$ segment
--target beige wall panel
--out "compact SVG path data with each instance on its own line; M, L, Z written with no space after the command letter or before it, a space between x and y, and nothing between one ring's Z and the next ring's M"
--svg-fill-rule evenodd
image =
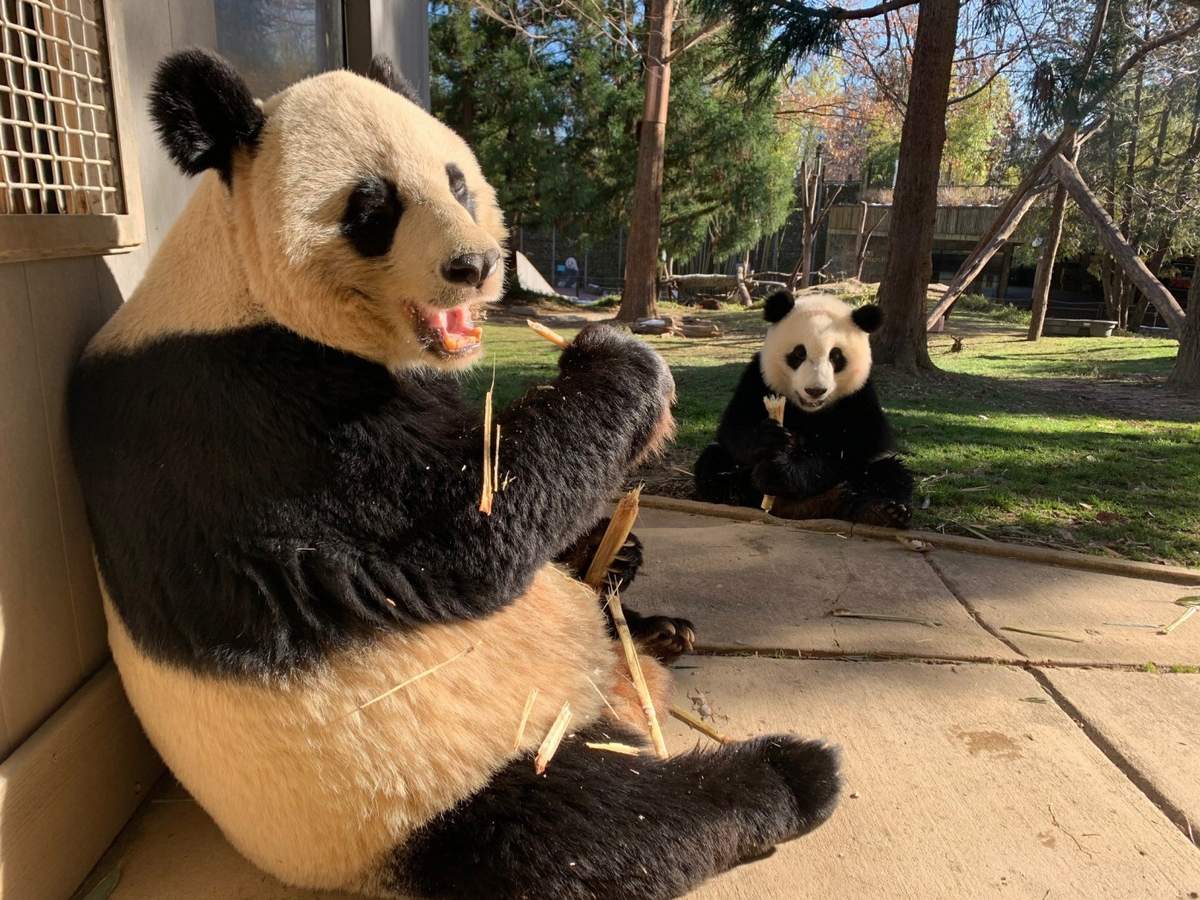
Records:
M60 900L71 895L163 769L144 736L123 693L115 670L110 662L0 766L0 900Z
M65 558L43 394L24 265L0 266L0 702L12 741L23 739L77 687L82 675Z
M31 310L48 425L50 448L58 501L79 656L83 674L93 672L107 656L106 630L92 558L92 543L82 496L70 452L66 400L70 372L87 342L104 321L97 289L97 262L93 257L26 264Z

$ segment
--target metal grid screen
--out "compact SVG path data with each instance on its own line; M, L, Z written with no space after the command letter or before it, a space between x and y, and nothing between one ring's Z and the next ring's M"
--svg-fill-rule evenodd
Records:
M0 0L0 214L29 214L110 215L125 213L118 161L101 0Z

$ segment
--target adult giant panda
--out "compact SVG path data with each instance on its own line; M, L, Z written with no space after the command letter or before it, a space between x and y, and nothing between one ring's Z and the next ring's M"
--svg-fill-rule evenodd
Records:
M759 507L764 494L775 496L772 514L789 518L833 518L898 527L906 527L911 517L912 475L894 452L893 435L870 378L872 363L869 335L882 323L879 307L870 303L854 309L832 297L806 297L797 301L788 291L780 291L768 298L763 308L768 330L761 350L749 362L720 422L715 440L701 453L694 471L698 497L713 502ZM787 399L783 424L769 417L762 400L773 393Z
M592 593L548 560L588 527L630 466L666 438L673 384L665 364L644 344L611 328L587 327L561 355L559 376L500 413L508 484L489 519L478 512L482 434L478 413L463 406L454 374L481 352L471 310L500 291L503 226L493 193L465 142L392 87L342 71L299 82L259 106L228 63L199 50L167 58L153 87L152 110L167 151L186 172L205 175L133 295L91 343L75 374L71 395L72 438L95 540L114 657L142 725L172 770L245 856L294 885L430 897L665 898L822 823L839 791L835 754L820 744L777 735L667 759L625 757L586 748L588 739L641 743L641 730L604 717L604 694L620 693L616 653ZM543 777L535 775L531 756L564 702L573 710L572 731ZM517 723L534 688L540 693L520 737Z

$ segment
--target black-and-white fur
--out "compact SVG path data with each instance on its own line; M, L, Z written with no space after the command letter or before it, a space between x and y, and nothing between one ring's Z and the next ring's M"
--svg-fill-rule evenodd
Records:
M722 417L715 440L702 453L695 467L696 494L706 501L758 507L764 495L774 495L773 515L794 518L834 518L904 527L911 517L912 476L894 452L893 436L871 380L870 334L880 325L880 308L871 304L855 308L828 297L794 299L789 292L778 292L767 299L763 313L769 325L763 348L748 364ZM785 396L787 403L782 426L769 417L762 400L771 395Z
M507 484L489 517L479 512L482 427L478 410L465 408L453 375L481 352L471 309L498 296L504 226L492 192L464 141L386 85L342 71L309 78L258 105L226 62L190 50L163 63L151 104L165 145L185 170L205 172L188 207L165 239L136 292L91 343L74 376L70 397L72 442L93 531L114 659L146 732L175 774L240 850L260 867L295 885L389 895L592 898L664 898L821 824L839 792L836 756L821 744L778 735L666 760L621 757L585 749L590 737L643 744L640 732L605 718L603 692L619 702L618 656L592 592L550 562L590 527L629 469L670 434L673 382L663 361L641 341L608 327L586 327L560 357L558 377L499 413ZM572 730L544 777L533 775L532 755L564 702L573 708ZM539 691L521 738L516 729L534 689Z

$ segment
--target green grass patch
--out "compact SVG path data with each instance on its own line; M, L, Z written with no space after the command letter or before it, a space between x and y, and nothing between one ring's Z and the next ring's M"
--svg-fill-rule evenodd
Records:
M881 366L875 377L907 459L918 479L918 490L914 527L1062 547L1138 559L1200 566L1200 427L1195 416L1169 406L1169 397L1145 381L1169 371L1177 348L1174 341L1133 337L1044 339L1033 344L977 313L965 311L954 320L992 329L966 335L962 352L950 353L950 334L934 336L931 351L942 372L923 378L902 378ZM748 359L758 349L765 327L759 311L730 308L708 314L725 330L719 339L648 338L673 368L678 390L678 465L686 466L708 441ZM486 324L487 361L468 377L470 389L480 399L490 381L492 359L496 362L498 403L508 404L532 385L555 377L557 351L520 324ZM1140 391L1114 409L1104 399L1128 390ZM663 305L664 314L682 314L686 308Z

